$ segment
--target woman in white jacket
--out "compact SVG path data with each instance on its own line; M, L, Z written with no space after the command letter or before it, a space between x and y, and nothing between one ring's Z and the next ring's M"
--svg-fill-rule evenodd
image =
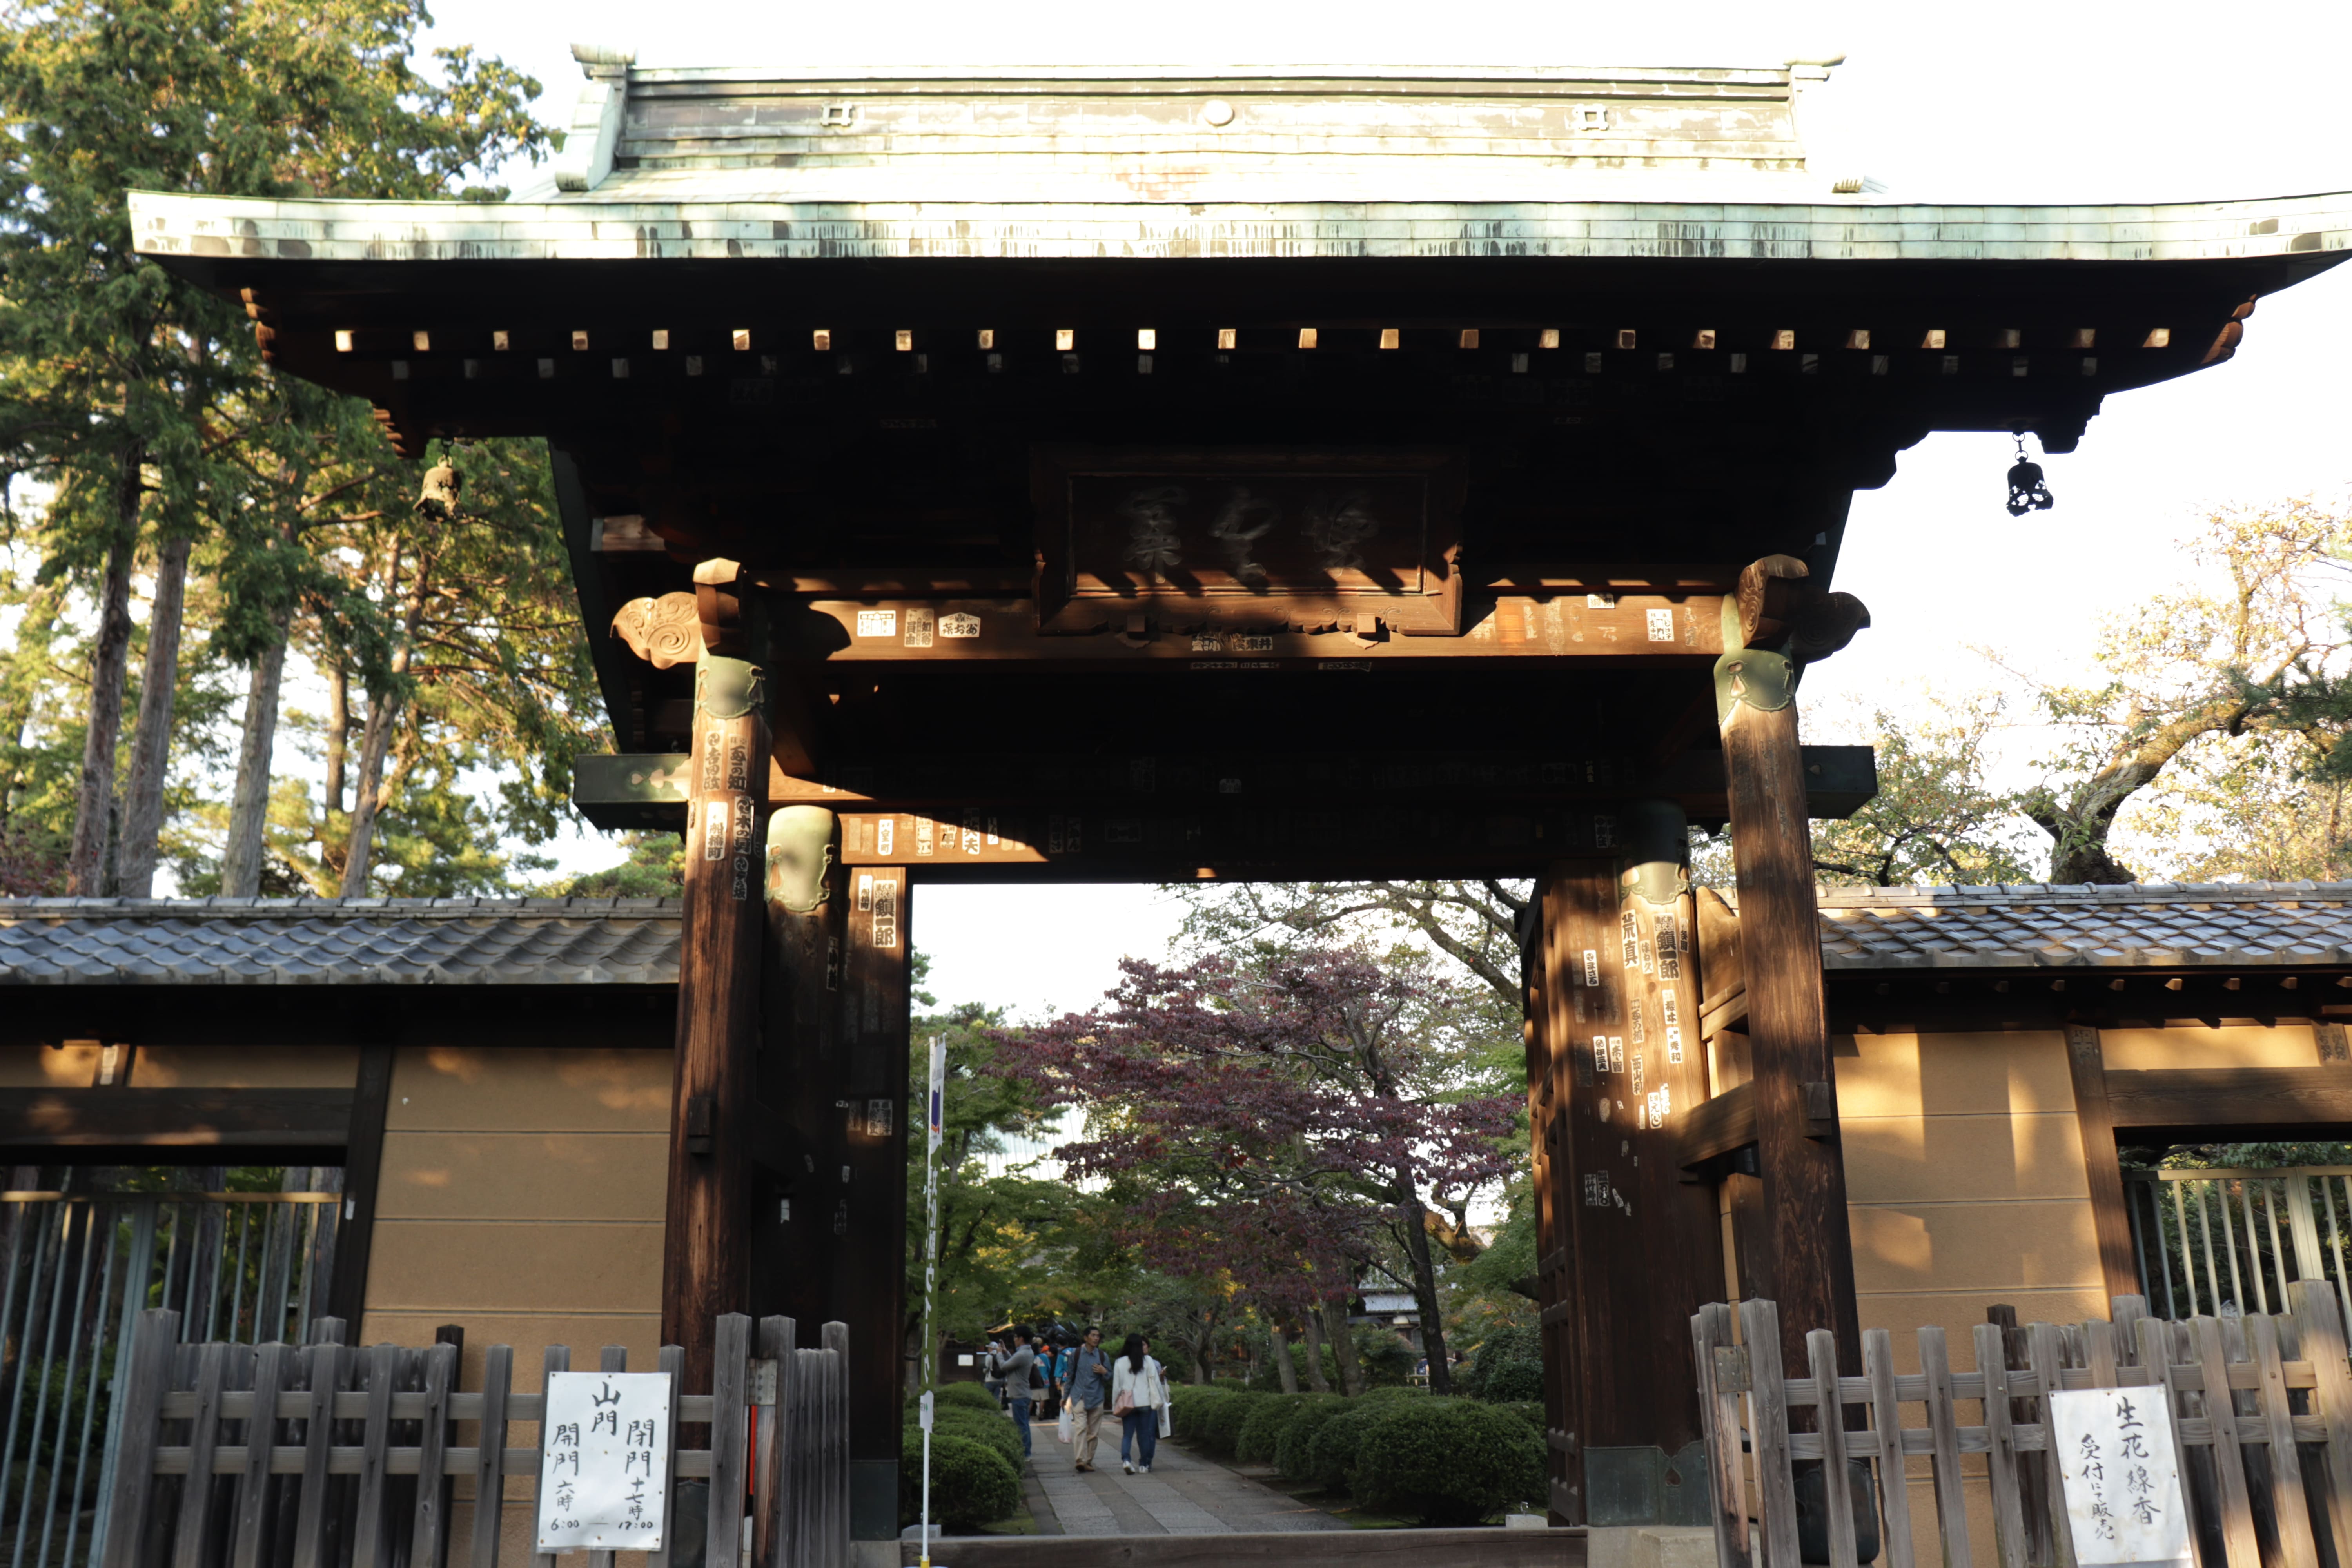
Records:
M1162 1365L1148 1354L1148 1342L1142 1334L1132 1333L1127 1336L1120 1354L1114 1363L1110 1404L1122 1421L1121 1461L1124 1472L1149 1474L1156 1450L1160 1409L1168 1401ZM1139 1449L1139 1466L1129 1459L1130 1447Z

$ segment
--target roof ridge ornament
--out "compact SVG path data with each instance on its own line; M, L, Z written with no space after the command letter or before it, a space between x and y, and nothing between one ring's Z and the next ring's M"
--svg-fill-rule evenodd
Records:
M635 51L608 46L573 44L571 52L588 79L578 95L551 172L559 193L585 194L593 191L610 174L626 101L628 73L635 59Z

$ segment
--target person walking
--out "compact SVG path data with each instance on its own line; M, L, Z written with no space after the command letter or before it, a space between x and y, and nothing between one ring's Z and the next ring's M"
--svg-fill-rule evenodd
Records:
M1112 1365L1102 1347L1101 1330L1090 1327L1087 1330L1079 1345L1074 1348L1074 1359L1068 1384L1068 1397L1073 1418L1073 1446L1076 1471L1093 1472L1101 1421L1111 1398Z
M1001 1409L1006 1405L1005 1386L1002 1365L1004 1351L1001 1338L992 1337L981 1355L983 1384L995 1398Z
M1168 1402L1162 1365L1148 1354L1148 1340L1140 1333L1129 1333L1113 1367L1112 1409L1122 1420L1121 1462L1126 1474L1149 1474L1156 1452L1160 1408ZM1129 1451L1132 1445L1141 1464L1130 1462Z
M1033 1333L1028 1325L1016 1325L1013 1331L1013 1350L1000 1362L1005 1392L1013 1422L1019 1432L1024 1459L1032 1455L1031 1418L1034 1381L1036 1377L1036 1353L1032 1344Z

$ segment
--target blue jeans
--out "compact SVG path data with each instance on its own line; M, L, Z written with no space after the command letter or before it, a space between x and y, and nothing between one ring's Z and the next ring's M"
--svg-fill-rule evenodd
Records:
M1159 1413L1156 1408L1129 1410L1122 1417L1121 1458L1124 1462L1129 1457L1130 1444L1139 1449L1138 1462L1145 1468L1150 1468L1156 1450Z
M1023 1452L1025 1458L1032 1454L1031 1418L1032 1402L1026 1396L1011 1399L1010 1406L1013 1422L1020 1433Z

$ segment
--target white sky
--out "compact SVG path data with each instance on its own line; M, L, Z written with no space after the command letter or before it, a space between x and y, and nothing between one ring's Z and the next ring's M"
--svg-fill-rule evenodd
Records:
M1425 0L1188 0L1182 5L908 0L883 6L670 3L656 11L615 0L438 0L438 39L470 42L537 75L549 89L541 115L559 124L581 79L567 52L574 40L635 47L641 64L1255 63L1753 64L1845 51L1849 60L1805 100L1801 127L1817 173L1863 173L1886 184L1889 200L2127 201L2261 196L2351 188L2352 5L2249 0L2224 7L2157 4L1910 4L1433 5ZM1837 583L1870 604L1875 626L1808 679L1808 703L1895 700L1921 678L1970 685L1979 673L1963 645L1993 645L2017 664L2056 671L2080 663L2102 614L2121 608L2175 573L2172 542L2204 502L2345 494L2352 471L2344 437L2352 350L2352 267L2263 303L2233 363L2110 402L2076 454L2046 462L2057 510L2019 521L2001 510L2011 443L1998 435L1937 435L1905 455L1893 483L1858 497ZM1030 1009L1085 1006L1111 979L1118 953L1160 954L1175 915L1152 889L923 889L914 918L939 995ZM592 865L611 858L583 844L566 861Z

